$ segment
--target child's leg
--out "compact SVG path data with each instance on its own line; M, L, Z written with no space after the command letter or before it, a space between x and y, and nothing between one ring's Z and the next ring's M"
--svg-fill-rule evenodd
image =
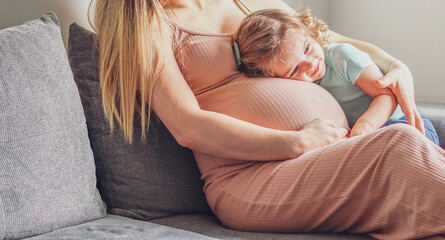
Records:
M426 137L436 144L436 145L440 146L438 135L434 126L430 120L425 116L421 113L420 114L424 122L425 133ZM398 120L393 121L389 121L382 126L383 127L398 123L405 123L406 125L407 121L406 116L404 116Z

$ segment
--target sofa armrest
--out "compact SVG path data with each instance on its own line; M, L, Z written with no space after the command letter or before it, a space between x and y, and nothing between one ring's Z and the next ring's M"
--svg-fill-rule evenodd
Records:
M422 112L425 116L429 118L435 127L440 141L440 146L445 149L445 104L439 103L435 103L419 102L418 101L417 106L420 112Z

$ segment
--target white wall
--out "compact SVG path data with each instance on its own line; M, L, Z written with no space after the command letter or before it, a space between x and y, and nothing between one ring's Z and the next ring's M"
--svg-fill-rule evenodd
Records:
M288 5L297 10L302 8L309 7L312 9L312 14L325 21L329 24L330 14L330 5L332 0L284 0Z
M52 11L56 13L60 21L63 39L66 45L67 41L69 25L75 21L79 24L90 29L87 17L87 11L90 0L0 0L0 29L20 24L26 21L35 19L48 12Z
M445 103L445 78L444 74L445 66L445 0L439 0L335 0L331 4L329 22L332 29L347 36L368 41L375 44L402 61L407 64L413 74L416 100Z
M445 103L445 79L444 75L445 65L445 8L445 0L313 0L283 0L296 9L310 5L314 14L327 22L333 30L350 37L371 42L382 48L395 57L406 63L410 68L414 77L416 99L422 101L438 102ZM28 20L34 19L49 11L54 11L58 15L61 25L63 38L66 43L69 24L74 21L85 27L89 27L87 19L87 10L90 0L0 0L0 29L22 23Z
M62 34L65 44L67 43L69 25L73 22L75 22L89 29L91 29L87 19L87 11L90 0L0 0L0 29L20 24L26 21L38 18L39 17L49 11L52 11L56 13L61 24ZM328 20L330 11L329 6L330 0L283 0L296 9L307 6L311 6L315 15L326 21Z
M370 42L378 46L405 63L410 69L414 79L416 100L423 101L445 103L445 0L319 0L283 0L296 9L303 3L307 4L314 9L314 14L325 20L329 25L331 29L346 36Z

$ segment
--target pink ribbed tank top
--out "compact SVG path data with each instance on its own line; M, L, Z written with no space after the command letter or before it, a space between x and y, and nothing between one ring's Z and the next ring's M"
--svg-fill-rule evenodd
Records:
M260 126L282 130L299 130L306 124L317 118L333 119L340 126L348 127L346 118L341 108L334 98L324 89L315 84L280 78L249 78L238 71L232 49L231 34L214 34L200 33L185 29L174 24L175 38L173 46L176 60L185 79L195 95L202 109L222 113ZM225 179L247 167L256 163L255 158L250 161L242 161L234 159L224 159L193 152L205 183L205 189L215 181L221 182Z

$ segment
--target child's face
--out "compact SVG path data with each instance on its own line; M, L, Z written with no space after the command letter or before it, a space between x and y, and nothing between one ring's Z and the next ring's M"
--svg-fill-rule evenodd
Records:
M287 33L283 40L282 50L277 57L277 61L272 66L272 70L277 78L278 77L292 79L308 82L313 82L323 77L326 72L324 57L324 53L321 47L313 38L309 37L309 38L302 34L292 30L291 32Z

